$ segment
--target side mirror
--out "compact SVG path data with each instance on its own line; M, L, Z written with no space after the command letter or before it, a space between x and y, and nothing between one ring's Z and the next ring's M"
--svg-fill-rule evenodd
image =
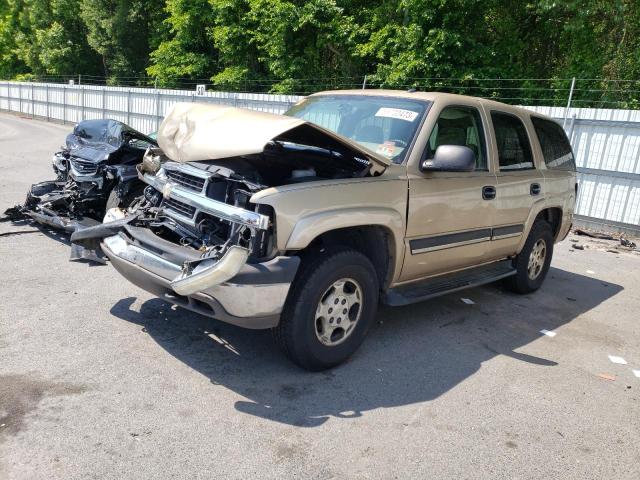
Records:
M469 148L465 146L453 145L441 145L436 150L434 157L431 159L422 160L420 167L421 171L426 172L431 171L454 172L469 172L474 171L476 162L475 153Z

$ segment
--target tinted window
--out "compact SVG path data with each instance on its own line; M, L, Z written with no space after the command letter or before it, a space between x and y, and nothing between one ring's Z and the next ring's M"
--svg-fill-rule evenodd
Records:
M570 144L562 127L556 122L536 117L532 117L532 122L541 146L544 159L547 168L552 169L575 171L575 161Z
M78 123L74 129L74 134L87 143L108 143L115 146L119 146L121 142L122 124L116 121L110 120L85 120Z
M525 126L521 120L515 116L508 114L492 112L491 116L496 138L499 160L500 171L505 171L529 169L534 168L533 159L530 145Z
M421 122L423 116L429 105L428 102L399 98L364 95L324 95L309 97L292 107L285 115L296 117L316 124L350 139L370 150L390 159L397 164L402 162Z
M468 107L453 106L444 108L439 116L436 124L430 135L425 158L433 158L436 150L440 145L454 145L465 146L471 149L474 153L476 157L476 170L487 170L486 153L482 123L479 113L476 108Z

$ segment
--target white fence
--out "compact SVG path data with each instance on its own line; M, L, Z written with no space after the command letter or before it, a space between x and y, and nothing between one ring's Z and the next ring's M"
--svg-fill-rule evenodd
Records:
M640 234L640 110L591 109L570 109L566 127L576 158L579 186L576 210L578 223L590 227ZM564 115L564 108L554 107L530 107L531 109L561 120Z
M73 85L13 82L0 82L0 110L19 112L30 116L72 123L87 119L112 118L123 122L144 133L155 131L171 105L178 102L205 102L229 105L281 114L300 98L296 96L242 93L208 92L198 96L194 91L99 86L87 85Z
M567 129L577 160L579 183L577 207L577 223L592 227L640 233L640 111L603 109L572 109L568 113ZM75 123L84 119L111 118L119 120L144 133L155 131L170 106L177 102L206 102L230 105L280 114L301 98L300 96L245 93L211 92L197 95L195 91L158 89L12 82L0 82L0 110L10 111L50 120ZM565 109L560 107L526 107L560 120L564 119Z

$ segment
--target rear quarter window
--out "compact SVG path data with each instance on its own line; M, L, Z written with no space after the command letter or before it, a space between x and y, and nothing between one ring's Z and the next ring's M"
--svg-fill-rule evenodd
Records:
M553 121L536 117L531 117L532 122L541 147L545 164L548 169L558 170L575 171L575 160L570 143L563 129L560 125Z

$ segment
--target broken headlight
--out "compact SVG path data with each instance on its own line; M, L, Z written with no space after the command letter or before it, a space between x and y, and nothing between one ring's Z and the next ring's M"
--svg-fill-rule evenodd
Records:
M161 163L161 159L160 150L155 148L149 147L143 156L142 167L142 171L154 174L160 169Z
M56 173L61 172L65 172L66 170L66 160L64 156L59 152L53 155L52 160L54 171Z

